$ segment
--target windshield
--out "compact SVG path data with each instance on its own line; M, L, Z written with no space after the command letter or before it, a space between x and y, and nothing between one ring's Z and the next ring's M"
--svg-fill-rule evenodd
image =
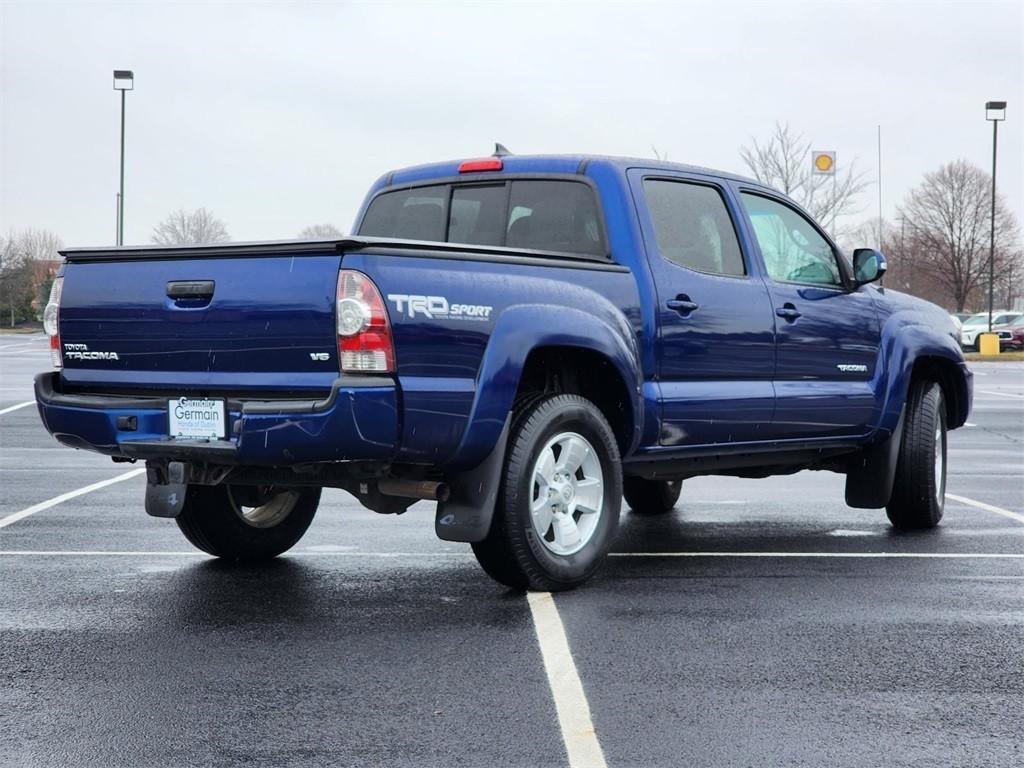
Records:
M970 317L963 321L963 325L988 325L988 313L978 313Z

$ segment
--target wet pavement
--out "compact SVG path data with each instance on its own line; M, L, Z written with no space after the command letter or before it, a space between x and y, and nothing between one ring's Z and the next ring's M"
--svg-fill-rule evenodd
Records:
M136 476L38 511L0 529L0 766L172 766L195 765L566 766L568 759L527 600L486 579L466 546L443 542L433 536L433 506L422 502L400 517L375 516L341 491L328 491L309 533L290 554L263 568L225 565L192 550L173 523L143 513L144 477ZM893 534L882 511L848 509L843 502L843 477L822 472L759 480L704 478L687 481L677 511L659 520L625 515L614 553L592 583L554 598L608 766L745 765L786 766L1024 765L1024 363L975 364L976 405L967 427L950 434L947 514L938 530L915 534ZM98 456L61 447L44 432L31 400L31 373L49 365L43 338L0 335L0 523L11 515L132 469Z

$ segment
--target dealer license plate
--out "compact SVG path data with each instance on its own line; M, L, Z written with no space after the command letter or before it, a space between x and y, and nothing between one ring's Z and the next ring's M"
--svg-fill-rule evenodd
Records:
M216 399L198 399L183 397L178 399L168 401L169 435L174 438L187 439L222 439L225 435L225 413L224 400Z

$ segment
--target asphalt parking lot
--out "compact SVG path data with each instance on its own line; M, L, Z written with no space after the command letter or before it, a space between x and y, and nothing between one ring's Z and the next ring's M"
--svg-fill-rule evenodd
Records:
M1024 371L1022 363L976 364L975 406L968 426L951 434L946 518L936 531L911 535L892 534L883 512L847 509L841 476L818 472L758 481L708 477L686 482L678 510L665 519L644 520L625 514L613 557L585 588L547 600L506 591L482 575L467 546L441 542L432 535L432 505L421 503L399 518L374 515L339 491L327 491L313 527L292 553L263 568L226 566L191 550L172 521L151 519L143 511L144 478L132 467L59 446L44 431L31 400L31 374L49 367L43 336L0 335L0 766L366 765L397 766L561 766L604 762L609 766L1018 766L1024 763Z

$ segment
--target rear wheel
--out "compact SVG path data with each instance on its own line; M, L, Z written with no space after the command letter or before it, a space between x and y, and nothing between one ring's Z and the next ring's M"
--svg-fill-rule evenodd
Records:
M649 516L661 515L672 511L678 501L681 491L682 481L651 480L637 477L626 477L623 484L625 500L634 514Z
M269 486L206 486L190 485L182 509L175 519L181 531L194 546L216 557L247 561L270 559L288 550L301 539L312 521L319 503L321 489L280 489Z
M551 591L570 589L586 581L596 571L612 543L617 527L622 494L621 464L613 432L599 410L590 401L575 395L557 395L529 401L513 420L499 500L487 538L471 545L480 564L492 578L512 588Z
M888 517L893 526L902 530L915 530L931 528L938 524L943 514L946 478L946 419L944 402L940 386L932 381L921 381L912 383L910 392L892 496L886 508Z

